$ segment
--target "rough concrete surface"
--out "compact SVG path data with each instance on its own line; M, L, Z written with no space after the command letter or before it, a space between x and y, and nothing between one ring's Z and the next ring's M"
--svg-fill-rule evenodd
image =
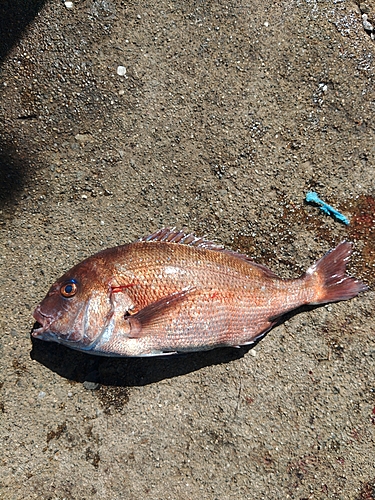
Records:
M319 499L375 499L375 346L374 339L375 179L375 44L370 26L375 26L375 4L343 0L288 0L171 1L75 0L71 3L58 0L3 0L0 7L1 43L0 107L2 251L0 377L0 499L9 499ZM307 266L344 238L356 242L349 270L368 284L371 290L353 300L302 311L271 331L254 349L225 349L175 357L148 359L115 359L95 357L50 343L31 341L32 311L54 280L74 264L100 249L129 242L164 226L183 227L245 253L285 277L298 276ZM348 228L304 201L306 192L312 189L352 220Z

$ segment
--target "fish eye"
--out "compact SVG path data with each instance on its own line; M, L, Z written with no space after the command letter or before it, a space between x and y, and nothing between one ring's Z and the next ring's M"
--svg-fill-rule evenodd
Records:
M76 283L75 280L71 280L66 283L60 288L60 292L63 297L68 298L73 297L77 292L78 288Z

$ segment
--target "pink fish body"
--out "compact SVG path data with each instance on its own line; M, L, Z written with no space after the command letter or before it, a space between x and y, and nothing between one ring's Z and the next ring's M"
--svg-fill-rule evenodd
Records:
M51 287L46 297L35 309L34 316L40 326L33 331L33 336L40 339L58 342L76 349L109 356L148 356L181 352L206 350L222 346L239 346L253 343L271 329L284 314L306 304L321 304L349 299L368 288L361 282L345 274L346 266L352 251L352 244L344 241L310 267L299 279L281 279L266 267L250 261L248 257L222 248L193 235L174 230L163 229L134 243L105 250L90 257L67 272Z

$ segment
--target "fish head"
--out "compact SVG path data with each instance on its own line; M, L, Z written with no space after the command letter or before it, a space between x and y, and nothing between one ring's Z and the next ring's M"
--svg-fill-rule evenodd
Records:
M90 345L99 337L108 320L112 307L108 287L102 275L100 263L88 259L70 270L54 283L49 290L46 296L36 308L33 315L40 326L32 331L32 336L39 339L61 343L77 349L90 349Z

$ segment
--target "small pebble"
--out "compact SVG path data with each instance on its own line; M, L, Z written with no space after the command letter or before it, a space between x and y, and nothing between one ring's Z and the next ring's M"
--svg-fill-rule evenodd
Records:
M88 381L84 381L83 384L84 388L87 390L96 390L100 385L99 383L95 382Z
M367 14L363 14L362 17L362 21L364 29L368 31L373 31L373 25L368 21L368 17Z
M88 142L92 140L92 136L89 134L76 134L74 138L75 138L76 141L81 142Z
M123 66L118 66L117 69L117 74L120 76L125 76L126 74L126 68Z
M40 391L38 395L38 399L43 399L46 395L47 394L43 391Z

